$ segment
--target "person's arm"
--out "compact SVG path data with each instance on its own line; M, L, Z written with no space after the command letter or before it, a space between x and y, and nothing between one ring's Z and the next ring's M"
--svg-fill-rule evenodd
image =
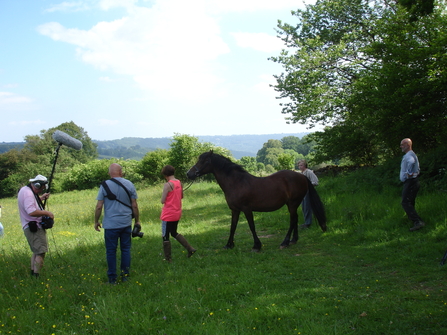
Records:
M101 217L103 205L104 201L102 200L98 200L97 203L95 210L95 220L94 227L96 231L100 231L101 225L101 224L99 221L100 217Z
M413 176L413 170L412 172L415 163L415 159L412 156L408 155L404 157L403 163L404 179L406 180Z
M140 225L139 212L138 204L136 199L132 198L132 209L134 217L135 223L136 224Z
M173 190L173 187L170 182L168 182L164 184L161 200L161 203L164 204L166 200L168 193Z
M34 211L28 214L33 217L40 217L47 216L51 218L52 219L54 219L54 214L51 212L45 210L41 210L39 209Z

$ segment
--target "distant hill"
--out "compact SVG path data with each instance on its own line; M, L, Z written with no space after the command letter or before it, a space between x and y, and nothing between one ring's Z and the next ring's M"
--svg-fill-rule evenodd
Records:
M220 135L200 136L196 136L200 142L208 142L213 144L230 150L234 157L238 159L244 156L250 156L255 157L259 149L270 139L274 139L279 140L288 136L293 136L301 138L309 133L284 133L280 134L246 135L230 135L226 136ZM140 158L147 152L157 149L169 149L172 137L158 138L145 138L127 137L121 139L105 141L93 140L98 146L98 151L100 155L105 156L116 157L116 150L120 151L124 149L135 151L135 154L144 152ZM118 155L119 157L130 158L128 157ZM115 151L115 156L110 154Z
M13 149L15 149L19 150L23 148L25 142L3 142L1 143L0 144L0 153L3 153Z
M98 145L98 151L100 158L118 158L133 159L140 160L147 152L159 149L170 149L171 137L155 138L148 138L127 137L120 139L103 141L97 140L92 141ZM252 135L229 135L225 136L221 135L200 136L196 136L200 142L208 142L221 147L228 149L236 159L246 156L256 157L257 153L269 139L273 139L280 140L285 137L289 136L293 136L301 138L307 134L303 133L290 133L274 134ZM0 144L0 154L15 148L19 149L23 148L24 142L4 142Z

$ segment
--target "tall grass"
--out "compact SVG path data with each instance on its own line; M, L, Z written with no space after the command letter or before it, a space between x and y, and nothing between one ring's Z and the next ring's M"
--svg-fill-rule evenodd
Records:
M185 192L184 213L178 229L198 251L191 259L180 245L173 240L173 263L163 262L159 216L160 210L161 185L138 189L144 237L133 239L133 249L131 281L114 286L107 285L105 251L102 234L93 230L93 216L97 190L54 194L48 204L57 217L55 227L49 231L50 251L41 277L37 280L29 277L30 251L20 227L16 199L1 199L5 235L0 241L0 334L302 334L447 334L447 293L446 280L447 266L440 266L439 262L447 248L446 192L422 193L417 200L417 208L428 225L418 232L409 232L409 224L400 205L400 189L393 186L376 187L351 180L347 177L322 178L318 191L327 208L328 232L323 234L315 222L310 229L301 231L298 244L283 250L278 249L288 229L288 211L284 208L273 213L255 213L256 228L263 244L261 253L250 253L253 241L244 217L240 222L235 239L236 247L231 250L223 250L229 234L230 213L221 190L216 184L208 183L195 184Z

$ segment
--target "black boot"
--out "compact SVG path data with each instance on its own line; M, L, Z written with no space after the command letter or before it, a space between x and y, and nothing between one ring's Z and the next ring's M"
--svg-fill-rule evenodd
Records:
M163 248L165 256L165 260L169 262L171 262L172 258L171 257L171 242L169 241L163 241Z

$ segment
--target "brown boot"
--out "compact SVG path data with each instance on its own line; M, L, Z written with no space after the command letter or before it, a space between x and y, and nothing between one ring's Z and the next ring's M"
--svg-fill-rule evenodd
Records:
M192 256L196 251L192 246L190 246L186 239L180 234L178 234L175 238L188 252L188 258Z
M171 262L172 258L171 257L171 242L169 241L163 241L163 248L165 256L165 260L168 262Z

